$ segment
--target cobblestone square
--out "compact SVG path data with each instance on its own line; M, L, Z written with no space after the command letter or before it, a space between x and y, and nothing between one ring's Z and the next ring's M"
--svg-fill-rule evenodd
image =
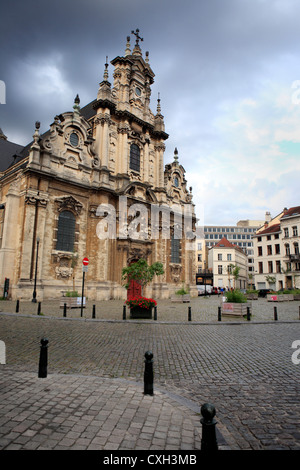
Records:
M6 364L0 365L0 449L171 449L200 449L201 441L200 407L207 402L215 404L219 445L221 449L246 450L300 450L300 418L299 395L300 364L292 363L292 342L300 340L299 301L278 303L278 320L274 321L273 312L274 304L263 299L253 302L253 314L250 322L242 318L222 318L222 322L217 322L218 297L192 299L191 304L173 304L169 301L158 302L158 320L122 320L123 301L104 302L96 306L96 319L91 318L92 307L89 303L81 319L80 310L67 312L67 318L63 318L61 309L56 309L54 301L42 305L43 316L36 316L36 305L20 303L20 313L14 313L15 303L0 303L0 338L6 344ZM148 350L152 351L154 358L154 396L143 395L144 354ZM37 377L41 337L48 338L48 377L43 379ZM192 311L192 321L188 321L188 305Z

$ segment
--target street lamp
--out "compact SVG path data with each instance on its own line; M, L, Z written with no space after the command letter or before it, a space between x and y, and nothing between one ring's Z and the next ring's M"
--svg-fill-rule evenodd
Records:
M36 303L37 302L36 297L36 290L37 274L38 256L38 252L40 239L38 236L36 242L37 242L36 253L35 271L34 287L33 294L32 302Z

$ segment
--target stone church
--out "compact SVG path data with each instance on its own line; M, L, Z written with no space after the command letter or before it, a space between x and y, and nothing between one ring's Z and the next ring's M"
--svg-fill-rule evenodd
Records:
M136 29L133 49L128 36L124 55L113 58L113 84L109 82L108 63L104 68L104 74L95 100L82 108L77 94L72 110L56 116L48 131L41 135L38 122L31 142L24 147L9 141L0 129L0 286L9 285L8 298L31 300L35 284L37 300L59 298L64 292L75 290L81 293L83 270L82 259L89 258L88 270L85 274L85 295L94 300L125 299L127 294L121 280L122 268L143 257L150 264L158 260L164 264L164 275L155 278L144 294L157 299L167 298L184 285L190 288L191 295L196 295L193 233L196 222L191 188L187 188L184 167L180 164L176 148L171 163L164 165L165 142L167 137L159 98L155 115L150 108L150 98L154 75L149 63L149 52L143 55L140 44L139 30ZM163 213L169 214L169 226L164 222ZM185 219L185 212L191 215Z

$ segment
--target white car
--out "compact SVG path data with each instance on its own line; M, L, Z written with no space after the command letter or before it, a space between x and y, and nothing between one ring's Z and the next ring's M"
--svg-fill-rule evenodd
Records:
M207 286L203 285L198 285L196 286L198 291L198 296L205 295L205 290L206 292L206 294L210 294L212 290L212 287L208 285Z

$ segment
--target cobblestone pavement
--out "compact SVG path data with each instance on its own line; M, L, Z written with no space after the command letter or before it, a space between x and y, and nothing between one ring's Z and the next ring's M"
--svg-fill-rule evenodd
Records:
M67 318L62 318L62 311L58 309L56 315L53 302L42 303L42 316L35 315L36 305L20 303L20 314L14 313L15 303L1 302L0 337L6 344L6 365L0 365L1 388L0 415L0 448L103 449L199 449L201 432L199 411L202 404L208 402L215 404L221 447L237 450L269 449L284 450L300 450L300 415L299 400L300 364L292 363L293 342L300 339L299 302L286 302L278 304L278 321L274 321L273 312L274 304L265 300L253 301L253 314L250 322L244 319L222 318L222 322L216 321L219 298L193 299L191 304L172 304L168 301L158 301L158 319L150 321L122 320L123 301L102 302L96 305L96 319L91 319L91 305L87 306L81 319L79 310L67 312ZM154 354L154 396L143 395L144 353L149 349ZM40 340L43 336L49 340L48 355L48 378L38 379L37 374ZM192 311L192 321L187 321L188 305ZM51 310L53 316L48 316L46 307Z

